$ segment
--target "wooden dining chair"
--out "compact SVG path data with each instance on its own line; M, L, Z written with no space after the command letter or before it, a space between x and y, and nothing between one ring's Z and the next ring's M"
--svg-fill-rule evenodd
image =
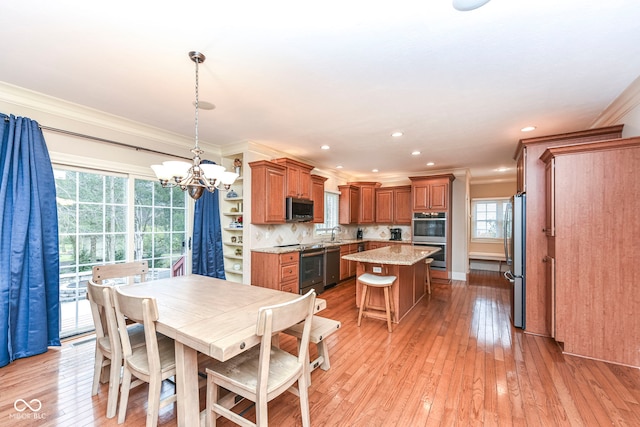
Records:
M124 361L124 366L118 413L118 423L121 424L125 421L130 388L134 387L145 382L149 384L146 423L147 427L157 427L159 409L176 401L176 393L161 400L161 385L163 381L176 375L175 352L174 341L168 338L159 340L156 333L156 322L159 316L156 300L152 298L131 296L126 294L121 287L115 287L114 292L114 300L118 326L123 349ZM143 325L145 334L145 346L139 347L133 347L129 336L126 332L127 318ZM132 382L133 376L137 379Z
M306 427L310 425L308 394L308 371L307 356L312 317L314 311L315 293L313 290L291 302L260 308L256 328L256 335L261 336L261 344L226 361L217 364L206 370L207 375L206 421L208 426L215 426L217 414L243 426L268 426L267 403L288 390L299 396L302 418L302 425ZM303 331L297 357L272 345L272 335L304 321ZM255 402L256 421L255 423L225 407L219 400L221 388Z
M95 328L96 342L92 395L97 395L100 383L108 381L109 385L106 416L111 419L116 415L118 392L120 383L123 355L121 341L118 331L116 316L111 292L112 288L106 285L99 285L89 280L87 286L87 297L89 301ZM145 345L144 334L144 327L139 324L133 324L126 327L131 347L139 347Z

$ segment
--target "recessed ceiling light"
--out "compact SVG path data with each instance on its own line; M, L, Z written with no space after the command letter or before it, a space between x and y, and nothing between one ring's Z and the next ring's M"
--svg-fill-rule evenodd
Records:
M529 132L534 130L537 128L534 126L526 126L521 129L522 132Z
M436 164L433 162L429 162L425 165L429 166L433 166Z
M341 169L344 167L342 165L338 165L337 164L336 169Z
M323 150L329 150L330 148L330 146L328 145L322 145L320 148Z
M398 137L403 136L403 132L399 131L396 131L391 134L392 137Z
M214 104L206 101L198 101L198 108L202 110L212 110L216 108ZM195 106L195 101L191 104Z
M414 156L420 155L421 153L420 151L416 150L411 153Z
M509 168L505 167L499 167L501 168L494 169L494 171L499 172L505 172L509 170Z
M376 173L380 171L377 169L372 169L372 172L375 173Z
M453 0L453 7L460 11L469 11L474 10L482 6L491 0Z

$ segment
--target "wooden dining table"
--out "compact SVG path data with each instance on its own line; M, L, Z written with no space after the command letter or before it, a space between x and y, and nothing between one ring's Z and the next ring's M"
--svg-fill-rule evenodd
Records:
M288 302L300 295L271 289L247 285L199 275L187 275L120 287L123 293L134 296L155 298L158 306L159 318L156 324L157 331L175 340L177 411L177 425L183 427L191 427L200 425L198 375L198 351L219 361L225 361L251 348L260 342L260 337L255 334L258 312L261 307ZM316 298L315 312L323 310L326 306L326 301Z

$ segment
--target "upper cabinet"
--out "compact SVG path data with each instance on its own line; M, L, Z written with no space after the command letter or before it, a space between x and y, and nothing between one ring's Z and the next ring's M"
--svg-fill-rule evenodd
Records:
M311 170L315 167L292 159L284 158L280 158L273 161L275 163L286 167L285 192L286 197L291 197L307 199L312 199L311 188L312 183L311 178Z
M449 210L449 206L451 194L451 183L455 178L453 174L440 175L417 177L409 177L412 182L411 191L413 196L412 209L415 212L445 212Z
M376 189L375 219L376 223L401 224L411 224L411 186L407 186L389 187L384 187Z
M343 225L353 224L357 224L360 206L360 188L354 185L348 184L344 185L338 186L340 192L339 201L339 223Z
M349 184L359 187L359 203L358 224L370 224L375 223L376 202L375 193L376 189L382 184L375 182L353 182Z
M286 167L273 162L263 160L249 163L251 170L251 181L252 185L251 198L251 222L254 224L281 224L285 223L285 189Z
M314 203L314 214L313 223L324 223L324 185L327 178L316 175L311 175L311 198Z

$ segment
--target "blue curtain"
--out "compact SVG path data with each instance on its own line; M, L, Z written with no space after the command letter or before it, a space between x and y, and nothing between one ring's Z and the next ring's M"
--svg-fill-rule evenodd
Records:
M0 114L0 232L0 368L16 359L46 352L48 346L59 345L59 264L56 192L52 166L42 133L37 123L31 119Z
M219 196L220 192L217 190L213 193L206 191L195 203L193 234L193 248L192 252L193 258L192 269L192 273L202 275L223 279L226 279L224 268L224 263L221 232L219 201ZM213 162L205 160L201 163L213 163Z

